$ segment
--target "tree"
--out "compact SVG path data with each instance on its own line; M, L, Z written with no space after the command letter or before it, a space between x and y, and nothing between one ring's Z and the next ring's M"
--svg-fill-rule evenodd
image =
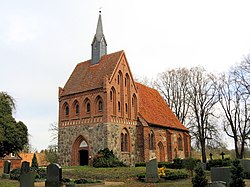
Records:
M224 118L223 122L224 126L224 130L229 137L233 138L234 142L234 146L236 155L236 158L241 159L244 155L245 146L247 145L247 141L250 137L249 138L250 132L250 123L249 119L250 113L249 108L250 110L250 92L248 92L247 87L245 83L246 78L245 78L244 74L239 67L235 67L232 71L227 74L223 74L220 79L220 84L218 88L219 90L219 95L220 103L223 113Z
M206 178L205 173L201 166L201 164L197 164L199 165L195 168L195 177L192 178L192 181L193 187L206 187L208 182L208 180Z
M0 92L0 157L3 157L8 154L17 152L21 151L28 142L28 132L27 128L24 123L20 121L18 122L13 118L12 113L15 108L15 104L14 100L11 96L4 92Z
M231 179L232 177L232 182L230 183L230 187L244 187L246 186L244 180L244 171L240 164L240 161L238 160L234 160L232 164L231 172L232 174Z
M56 163L58 162L58 158L57 145L50 145L46 151L45 149L45 156L47 161L51 163Z
M189 85L190 87L189 80L189 76L190 72L188 69L184 68L178 68L180 69L176 69L168 70L158 75L157 81L154 82L154 85L162 95L166 102L170 108L175 114L180 121L181 123L185 124L186 119L188 114L190 102L188 93Z
M38 167L38 163L37 158L35 152L32 159L32 162L31 167L35 169L38 169L39 165Z
M189 127L193 136L197 139L197 145L201 148L202 156L202 162L206 163L206 145L219 139L218 126L216 126L215 106L218 101L218 98L216 82L216 77L212 74L207 73L203 68L199 67L195 67L190 70L190 74L189 78L190 86L188 90L189 94L190 104L190 117L191 121Z

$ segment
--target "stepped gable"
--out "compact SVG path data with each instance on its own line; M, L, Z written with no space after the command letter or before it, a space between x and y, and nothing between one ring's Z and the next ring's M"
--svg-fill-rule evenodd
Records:
M151 88L146 86L139 83L136 83L139 99L139 113L149 124L176 129L185 131L189 131L188 130L178 119L168 106L157 90Z
M70 77L65 85L61 94L61 96L73 94L89 90L91 90L104 87L103 86L103 82L105 77L106 77L110 78L120 58L124 52L123 50L110 54L109 54L102 56L100 62L97 64L91 65L91 60L86 61L78 64L77 65L72 73Z

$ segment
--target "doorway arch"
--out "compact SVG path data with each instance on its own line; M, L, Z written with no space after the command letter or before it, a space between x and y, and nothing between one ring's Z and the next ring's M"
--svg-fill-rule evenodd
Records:
M89 161L89 147L88 143L84 137L80 135L75 141L72 147L72 156L71 165L76 166L80 166L78 165L84 166L82 165L87 165L89 164L88 159Z

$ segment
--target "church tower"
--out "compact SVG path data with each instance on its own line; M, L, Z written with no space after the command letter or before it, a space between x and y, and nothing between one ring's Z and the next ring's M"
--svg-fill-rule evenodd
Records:
M92 53L91 64L93 65L99 63L100 60L102 56L107 54L107 45L103 32L102 22L101 15L101 11L99 11L99 17L97 26L96 33L94 37L91 45L92 47Z

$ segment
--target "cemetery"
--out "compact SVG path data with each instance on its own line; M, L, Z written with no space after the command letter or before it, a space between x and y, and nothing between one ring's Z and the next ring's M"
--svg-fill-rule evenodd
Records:
M25 161L21 163L21 168L11 169L11 161L4 161L4 166L0 172L1 176L0 181L0 187L7 184L10 186L31 187L38 186L43 187L84 186L113 186L143 186L149 184L153 184L156 186L163 186L167 185L172 186L201 186L202 182L211 187L229 187L231 183L236 182L238 184L244 181L247 187L250 185L250 176L249 172L250 160L244 159L236 161L225 158L222 153L221 159L213 159L211 154L210 160L205 164L201 163L199 159L190 158L186 159L174 159L173 163L165 162L157 162L156 158L152 158L148 163L138 163L132 167L125 166L104 165L104 168L97 164L97 167L89 166L66 166L62 167L58 164L50 164L46 167L40 167L36 164ZM202 174L204 176L197 176Z

